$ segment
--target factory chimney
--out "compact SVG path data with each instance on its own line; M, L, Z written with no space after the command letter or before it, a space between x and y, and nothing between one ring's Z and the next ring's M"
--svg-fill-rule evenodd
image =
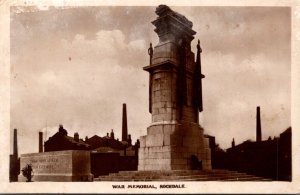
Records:
M127 141L128 134L127 123L127 116L126 105L124 102L123 106L123 110L122 121L122 141Z
M43 151L43 132L39 132L39 153L42 153Z
M257 109L256 122L256 141L259 142L261 141L262 132L261 131L261 123L260 112L260 108L258 105Z

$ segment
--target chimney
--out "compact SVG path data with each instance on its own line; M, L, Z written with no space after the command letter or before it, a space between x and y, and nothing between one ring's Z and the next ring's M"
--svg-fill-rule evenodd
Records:
M140 145L139 139L137 139L135 143L134 150L135 148L135 156L138 156L138 152Z
M59 127L59 133L65 136L67 136L68 133L67 132L64 128L62 124L60 124Z
M128 134L128 136L127 141L129 146L131 146L132 145L131 134Z
M261 133L262 135L261 130L261 123L260 112L260 108L258 105L257 109L256 122L256 141L259 142L261 141Z
M14 129L14 133L13 138L14 139L13 144L13 156L18 157L18 149L17 134L17 129Z
M114 139L114 133L112 128L111 131L110 137L113 139Z
M79 135L76 131L76 133L74 133L74 140L78 142L79 140Z
M235 142L234 137L232 143L232 148L236 147L235 146Z
M39 132L39 153L42 153L43 151L43 132Z
M122 121L122 141L127 141L127 132L128 134L127 129L127 116L126 105L124 102L123 106L123 110Z

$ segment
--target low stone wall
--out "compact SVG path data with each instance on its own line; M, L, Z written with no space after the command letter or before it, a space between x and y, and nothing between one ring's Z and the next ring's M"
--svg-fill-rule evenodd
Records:
M52 152L36 153L22 154L20 158L20 174L18 177L18 181L26 181L26 178L22 174L22 169L28 164L32 165L33 172L33 176L32 181L93 181L93 175L91 174L90 151L70 150L67 151L58 151Z

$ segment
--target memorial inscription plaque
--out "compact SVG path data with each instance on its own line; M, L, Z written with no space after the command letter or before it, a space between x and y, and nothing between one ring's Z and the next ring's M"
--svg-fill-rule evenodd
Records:
M90 151L84 151L70 150L68 151L59 151L53 152L35 153L25 154L21 155L20 166L21 169L28 164L32 165L33 172L33 176L32 181L92 181L93 177L91 173L90 160ZM26 179L21 173L19 176L19 181L26 181Z

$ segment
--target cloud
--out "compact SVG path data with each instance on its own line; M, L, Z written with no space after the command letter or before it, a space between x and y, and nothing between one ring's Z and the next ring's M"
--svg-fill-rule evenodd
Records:
M113 128L117 137L121 136L122 103L127 103L129 129L134 139L146 134L146 129L150 122L150 115L148 111L148 73L141 69L148 64L149 58L147 51L150 41L156 46L158 38L150 22L156 18L155 7L111 7L83 7L63 10L52 8L47 11L12 13L11 22L11 68L12 72L11 87L11 128L19 128L22 139L23 152L32 152L32 137L37 137L37 131L46 127L55 127L62 122L71 135L78 130L80 136L104 135ZM277 135L290 125L290 9L263 7L259 8L241 7L174 7L174 9L194 22L195 38L201 38L203 74L207 75L203 82L204 112L201 114L206 133L213 135L223 148L229 147L233 136L238 144L246 139L255 138L255 113L257 104L261 106L262 114L263 136ZM192 48L195 52L197 42L195 39L192 43Z
M220 52L209 52L202 55L202 63L203 73L207 77L203 80L204 110L204 126L208 133L216 136L217 141L225 148L229 147L234 136L236 143L244 141L245 137L255 139L255 124L256 106L261 106L263 130L263 138L265 139L269 136L276 136L288 127L290 123L290 89L291 85L290 69L290 65L280 62L275 62L263 54L251 55L248 58L241 61L233 54L223 54Z
M44 72L40 77L41 82L49 83L53 84L57 79L57 73L56 75L54 71L49 71L51 70Z
M96 61L102 61L106 59L115 59L120 65L125 66L132 66L137 65L138 60L143 52L145 57L147 48L144 40L134 40L127 43L125 41L125 37L122 31L118 30L114 30L110 31L106 30L102 30L96 33L96 40L92 40L86 39L84 35L77 34L73 41L62 40L62 46L65 53L69 53L72 58L80 59L84 61L93 59ZM136 60L132 60L128 57L133 55L133 53L140 54L135 56Z
M17 64L22 61L28 65L25 72L23 67L15 66L13 73L20 75L12 81L12 104L11 110L13 127L21 127L20 131L26 130L26 134L34 136L38 130L44 128L47 122L49 126L58 125L60 122L68 127L71 134L78 130L82 136L91 136L95 134L102 136L106 134L111 128L115 129L116 136L120 137L122 109L122 103L127 103L128 109L128 122L130 131L133 135L133 139L138 139L136 131L140 131L144 129L150 121L143 120L147 115L147 93L148 75L142 70L142 66L136 62L132 61L130 65L127 59L130 54L142 52L146 49L144 40L136 40L126 43L123 32L117 29L112 31L99 31L97 34L97 40L87 40L84 35L77 34L72 41L61 40L61 46L55 44L54 48L47 48L55 50L52 58L43 58L44 51L36 51L36 55L41 56L33 61L30 56L25 55L17 60ZM37 70L28 68L35 65L29 63L39 64L44 67ZM140 66L140 68L134 68L131 66ZM26 80L26 86L21 82Z

